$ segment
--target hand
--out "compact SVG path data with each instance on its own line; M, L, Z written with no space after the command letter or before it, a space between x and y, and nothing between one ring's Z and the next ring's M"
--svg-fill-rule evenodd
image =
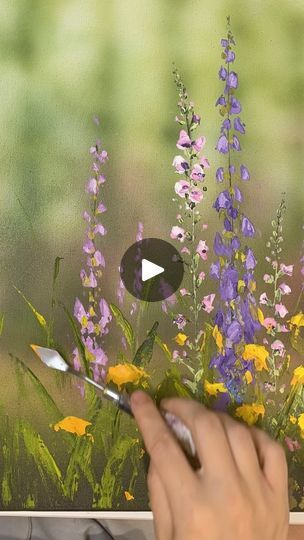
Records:
M156 536L158 540L287 540L289 518L288 498L287 467L283 449L265 433L255 428L248 428L235 421L225 414L210 411L194 401L177 398L162 400L162 407L179 417L191 431L202 466L200 470L194 471L190 466L183 452L152 401L146 393L138 391L131 396L131 406L151 459L148 476L148 486Z

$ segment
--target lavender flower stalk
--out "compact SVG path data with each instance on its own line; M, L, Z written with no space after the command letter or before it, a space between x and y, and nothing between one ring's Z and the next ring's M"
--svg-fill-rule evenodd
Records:
M93 159L90 177L86 185L86 191L90 198L90 206L89 211L85 211L83 217L87 225L83 251L86 256L86 268L81 270L80 275L83 287L87 297L86 308L77 297L74 307L74 315L80 324L82 340L85 347L86 358L91 364L95 381L106 374L104 368L109 360L102 346L102 337L109 332L108 325L112 318L108 304L105 299L101 297L101 286L102 270L105 266L105 259L97 244L100 237L104 236L107 232L99 217L105 212L106 208L101 198L101 190L105 183L106 179L102 172L102 167L108 159L108 153L101 148L101 144L98 140L95 146L90 147L90 153ZM77 349L74 349L74 365L76 369L80 369L80 361Z
M242 106L236 95L239 82L238 75L234 70L235 54L234 50L235 42L230 27L230 19L228 18L227 38L220 40L223 50L222 57L226 64L219 69L219 79L224 82L224 90L216 103L223 119L219 138L216 147L219 153L226 156L226 165L218 168L216 172L216 179L218 183L228 182L228 187L219 193L213 205L223 222L223 231L216 233L213 246L217 261L211 265L211 277L218 280L220 300L215 318L214 337L218 351L212 359L210 366L218 369L222 379L230 393L237 401L241 401L241 394L245 394L247 385L254 381L254 356L245 344L254 344L256 331L261 327L258 317L258 312L254 292L256 288L254 269L257 263L252 249L245 244L247 238L252 238L255 233L254 225L241 209L243 195L237 184L238 180L248 181L251 177L248 168L242 163L238 169L234 162L234 156L242 151L239 137L245 135L245 125L239 116L242 110Z

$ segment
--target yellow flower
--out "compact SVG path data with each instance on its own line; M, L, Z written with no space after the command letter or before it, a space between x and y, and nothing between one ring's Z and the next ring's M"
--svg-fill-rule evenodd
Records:
M302 413L298 418L298 424L301 430L301 437L304 438L304 413Z
M299 312L299 313L293 316L289 321L292 325L294 325L299 328L299 327L304 326L304 314L301 312Z
M289 419L292 424L296 424L297 422L297 418L295 416L291 415L290 415Z
M170 355L171 354L169 349L167 345L164 343L162 343L162 346L166 353Z
M293 377L291 381L291 385L294 385L298 383L304 384L304 366L299 366L294 370L293 375Z
M269 370L267 365L266 360L268 358L269 354L265 347L260 345L252 344L246 344L244 350L243 355L243 359L248 361L253 360L257 371L262 371L262 369Z
M51 427L57 432L63 430L67 432L72 433L80 437L85 435L93 441L93 436L86 432L86 428L92 424L89 422L80 418L72 416L68 416Z
M220 351L223 349L223 337L220 331L219 330L217 325L215 325L212 334L216 344Z
M188 338L189 337L182 333L178 333L175 337L174 339L178 345L182 346L184 345Z
M243 292L241 291L245 288L245 284L246 285L244 280L238 280L238 284L237 289L238 287L238 292Z
M131 382L135 384L138 384L141 378L148 377L150 376L141 368L136 367L134 364L118 364L115 366L109 367L106 379L106 382L111 382L111 381L117 385L119 389L121 389L121 385Z
M129 493L128 491L124 491L124 494L127 501L134 500L134 496Z
M225 383L211 383L207 380L205 380L204 383L204 389L209 395L216 396L218 392L219 393L223 393L227 392L227 390L224 384Z
M250 384L252 382L253 378L251 372L248 370L246 371L244 376L247 383L248 384Z
M236 409L236 416L242 419L250 426L256 423L257 422L259 415L263 417L265 413L265 409L263 405L258 403L254 403L250 405L248 404L244 404Z

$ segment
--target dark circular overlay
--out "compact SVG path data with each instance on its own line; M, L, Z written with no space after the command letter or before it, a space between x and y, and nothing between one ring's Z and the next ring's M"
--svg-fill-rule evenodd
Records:
M155 238L146 238L130 246L123 256L120 267L120 272L121 278L128 292L137 298L144 301L153 302L161 301L171 296L179 287L182 281L184 273L183 261L179 252L169 243L163 240ZM145 281L142 281L142 262L144 259L163 268L163 272Z

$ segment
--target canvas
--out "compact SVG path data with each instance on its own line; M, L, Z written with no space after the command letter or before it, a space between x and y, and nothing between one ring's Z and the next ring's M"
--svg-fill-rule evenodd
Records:
M1 44L1 179L0 202L1 283L0 318L1 375L0 420L0 509L8 511L82 511L86 510L149 511L146 481L148 457L134 421L78 379L45 368L29 345L34 344L56 349L74 368L127 393L142 387L159 403L162 397L179 396L197 399L208 407L226 411L240 421L263 428L284 446L289 465L291 511L303 511L304 418L303 313L303 66L304 4L287 0L243 3L236 0L217 2L97 2L11 2L4 0L0 6ZM177 291L163 301L152 303L132 297L126 289L119 272L122 257L130 245L150 236L171 242L184 259L185 277Z

